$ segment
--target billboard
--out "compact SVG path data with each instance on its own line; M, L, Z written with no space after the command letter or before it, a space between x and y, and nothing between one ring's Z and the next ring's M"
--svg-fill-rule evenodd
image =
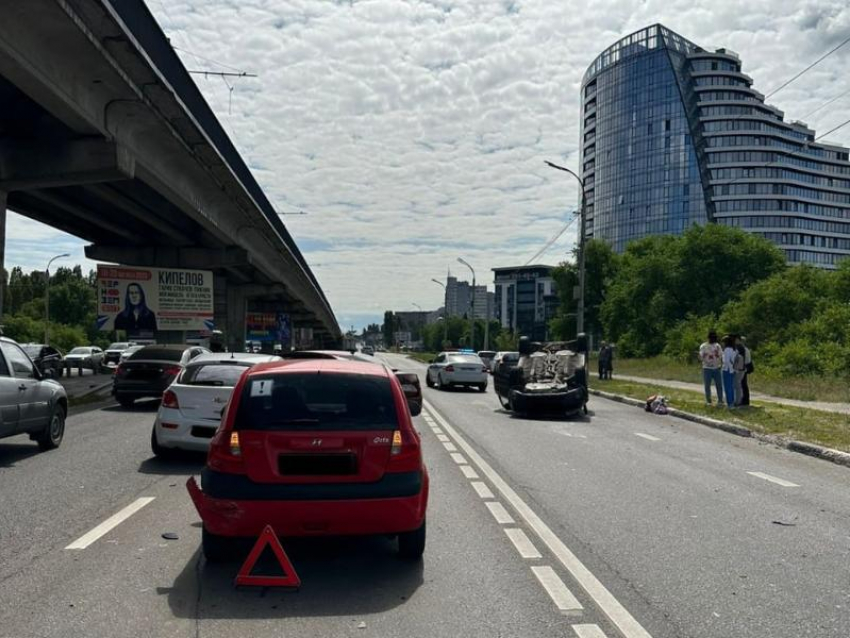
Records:
M246 312L246 341L254 341L278 343L285 348L289 348L291 336L291 324L289 315L281 312Z
M153 336L155 331L171 330L178 331L211 331L213 327L213 276L211 271L141 267L97 265L97 287L98 309L97 325L100 330L123 330L133 336Z

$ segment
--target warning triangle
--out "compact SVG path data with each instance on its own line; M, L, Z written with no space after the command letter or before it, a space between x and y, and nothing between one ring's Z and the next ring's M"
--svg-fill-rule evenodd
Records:
M236 586L288 587L297 589L301 586L301 581L270 525L266 525L238 573L235 580ZM251 575L251 573L260 557L266 547L269 547L283 570L284 576Z

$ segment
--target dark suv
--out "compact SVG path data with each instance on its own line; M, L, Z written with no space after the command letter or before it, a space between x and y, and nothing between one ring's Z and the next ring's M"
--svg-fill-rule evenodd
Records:
M180 345L155 345L146 346L134 353L124 362L119 365L115 372L112 393L121 406L126 408L131 407L137 398L159 398L187 363L199 355L211 352L204 347Z
M56 378L62 376L63 366L63 355L60 351L53 347L48 345L32 343L27 343L20 346L23 349L43 375L49 378Z

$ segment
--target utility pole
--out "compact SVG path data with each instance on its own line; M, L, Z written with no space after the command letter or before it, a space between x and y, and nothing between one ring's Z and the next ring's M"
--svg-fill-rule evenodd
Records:
M586 199L584 181L572 170L545 160L547 165L555 169L566 172L573 176L579 183L581 191L580 212L580 230L578 264L579 286L578 303L576 321L576 329L579 334L584 332L585 304L585 273L586 269L585 256L586 216L585 205Z
M446 288L445 284L434 278L430 280L444 289L444 310L442 320L443 318L444 332L443 347L445 347L445 343L448 341L447 336L447 315L448 317L447 309L447 305L445 295Z
M457 258L457 261L468 267L472 274L472 291L471 308L472 314L471 321L470 344L472 349L475 350L475 342L474 338L475 334L475 297L476 279L475 272L471 265L462 258Z
M45 345L49 345L49 325L50 321L49 314L49 305L50 271L50 266L54 260L69 257L69 254L65 253L65 254L56 255L49 260L45 272L46 277L45 286L45 337L44 341Z

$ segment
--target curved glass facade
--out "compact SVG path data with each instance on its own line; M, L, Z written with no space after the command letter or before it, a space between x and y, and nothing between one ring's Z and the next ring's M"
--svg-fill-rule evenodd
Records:
M770 239L785 251L788 261L830 267L850 254L850 165L847 148L814 142L815 132L798 122L786 123L782 111L764 103L764 96L752 88L752 79L741 71L739 56L723 48L710 53L658 24L629 35L604 51L587 70L582 83L581 159L586 196L587 236L605 239L620 253L629 241L653 234L679 234L692 224L714 222L735 226Z

